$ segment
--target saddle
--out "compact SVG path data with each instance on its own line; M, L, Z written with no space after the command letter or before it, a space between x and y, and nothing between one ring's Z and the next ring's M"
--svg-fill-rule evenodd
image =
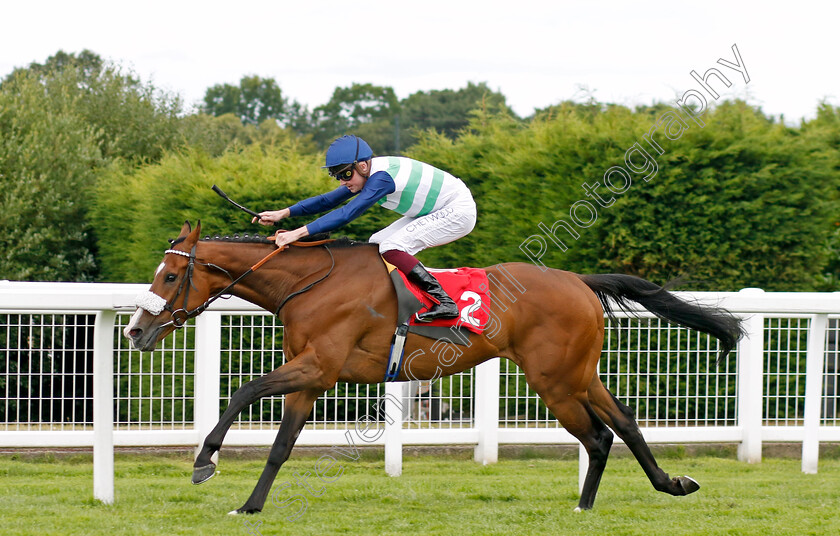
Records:
M416 313L432 307L436 302L410 281L395 267L383 259L396 293L398 304L397 325L392 341L385 381L395 381L402 367L405 338L409 332L433 339L444 339L455 344L470 346L469 338L471 333L481 334L489 319L490 296L487 276L485 270L476 268L437 269L426 269L433 275L456 304L460 312L459 317L454 319L437 319L430 322L418 322Z

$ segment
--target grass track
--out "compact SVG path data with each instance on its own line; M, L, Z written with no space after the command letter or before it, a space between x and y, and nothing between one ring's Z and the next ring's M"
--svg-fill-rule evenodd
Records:
M319 497L308 496L308 508L296 522L287 520L299 503L282 510L269 502L259 516L229 516L225 513L243 504L263 467L263 461L226 460L223 453L219 468L222 473L201 486L190 485L191 461L185 458L116 455L116 503L107 507L92 499L92 469L90 456L21 458L10 455L0 456L0 532L4 535L213 535L284 534L307 535L551 535L555 534L632 535L840 535L840 459L821 460L819 475L802 475L798 459L767 459L759 465L748 465L729 459L710 457L659 460L671 474L689 474L701 483L700 491L688 497L671 497L654 491L633 458L610 459L593 512L573 513L577 500L577 461L540 459L506 460L486 467L461 459L423 457L405 459L402 478L386 477L382 460L340 461L345 471L335 482L324 484L314 478L315 458L292 459L283 467L273 489L308 471ZM306 491L295 485L277 492L281 500ZM246 523L261 523L250 531Z

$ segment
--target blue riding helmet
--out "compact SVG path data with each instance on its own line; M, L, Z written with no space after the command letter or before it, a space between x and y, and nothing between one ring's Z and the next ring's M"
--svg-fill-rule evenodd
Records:
M372 158L373 154L372 150L368 144L362 139L353 135L346 135L337 139L331 144L326 153L326 164L323 168L330 168L343 165L352 164Z

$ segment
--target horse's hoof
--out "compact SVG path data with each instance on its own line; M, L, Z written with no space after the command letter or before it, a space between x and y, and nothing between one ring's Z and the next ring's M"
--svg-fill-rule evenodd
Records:
M195 468L191 479L192 483L196 485L205 482L215 475L216 466L213 462L209 464L201 467Z
M261 510L253 509L243 509L244 507L228 512L228 515L252 515L261 512Z
M684 491L686 495L696 492L700 487L699 483L690 477L686 476L682 476L677 479L681 487Z

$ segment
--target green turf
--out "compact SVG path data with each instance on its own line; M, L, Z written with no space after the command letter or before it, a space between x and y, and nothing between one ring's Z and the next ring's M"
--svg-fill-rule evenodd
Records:
M190 485L191 461L183 457L118 454L116 461L116 504L105 506L92 499L92 468L90 456L24 458L11 455L0 455L0 535L212 535L245 536L249 534L456 535L669 535L695 534L770 535L840 534L840 459L823 460L818 475L802 475L798 459L768 459L754 466L719 457L666 458L659 461L672 475L689 474L701 483L700 491L688 497L672 497L654 491L633 458L616 458L609 462L593 512L573 513L577 500L577 461L538 459L505 460L485 467L463 459L422 457L405 459L402 477L386 477L381 460L340 461L344 472L334 483L312 485L321 495L315 498L299 487L278 490L278 502L302 492L308 499L307 509L297 521L286 520L300 503L281 510L269 501L261 515L229 517L226 513L242 504L251 492L264 462L223 458L218 476L199 486ZM317 458L292 459L283 467L273 489L316 467ZM245 523L262 523L250 531Z

